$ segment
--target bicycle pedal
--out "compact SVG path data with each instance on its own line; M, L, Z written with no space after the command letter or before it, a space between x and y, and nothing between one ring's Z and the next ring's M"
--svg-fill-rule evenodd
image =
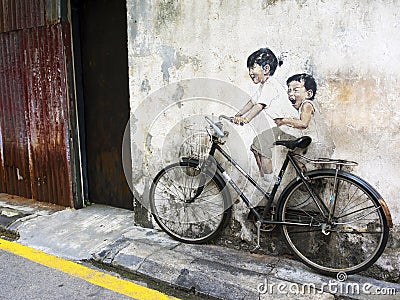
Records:
M260 228L260 231L263 232L269 232L274 230L276 226L275 224L269 224L263 223ZM246 219L253 222L257 229L257 220L258 222L256 215L252 212L254 211L250 211ZM270 212L269 211L265 219L273 220L273 216L275 212L276 209L275 206L272 206ZM253 208L260 214L262 216L265 206L258 206Z
M259 245L257 245L252 249L250 251L251 254L255 254L257 250L261 248L261 246Z

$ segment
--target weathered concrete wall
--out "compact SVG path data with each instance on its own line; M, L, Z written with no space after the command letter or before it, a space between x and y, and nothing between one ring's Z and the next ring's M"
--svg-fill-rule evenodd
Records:
M268 46L277 54L285 51L287 57L274 76L284 85L286 78L298 72L312 73L318 82L317 98L336 145L334 156L360 162L353 171L368 181L382 194L391 210L395 226L394 235L398 237L400 218L399 190L400 186L400 160L397 153L400 143L400 118L398 85L400 78L398 67L400 63L400 1L312 0L266 0L250 1L230 0L188 1L156 0L150 1L128 0L128 41L131 108L136 120L156 118L151 111L158 106L168 106L161 97L145 100L149 106L143 104L145 97L173 82L194 77L206 77L224 81L246 90L249 80L246 65L247 56L258 48ZM133 167L134 177L133 187L137 196L141 197L148 187L149 182L143 169L149 169L147 155L141 149L143 140L150 138L143 133L141 140L134 135ZM166 131L176 128L172 123L181 122L176 111L164 110L165 116L161 128ZM243 221L243 207L238 205L234 216L241 224L238 235L248 239L250 231ZM241 104L239 100L233 100L232 112L245 103L244 98ZM241 142L247 150L251 140L245 136ZM392 238L388 245L398 253L396 243ZM388 268L398 268L400 264L398 257ZM244 161L248 168L254 168L254 162L250 159ZM137 133L139 124L134 123L131 128ZM135 157L144 158L135 162ZM190 115L190 109L185 114ZM192 109L192 113L199 113Z

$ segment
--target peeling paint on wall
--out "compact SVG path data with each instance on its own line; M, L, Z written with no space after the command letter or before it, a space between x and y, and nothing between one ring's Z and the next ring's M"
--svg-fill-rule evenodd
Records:
M173 66L176 71L177 70L183 67L190 62L196 67L200 62L194 58L190 58L184 55L177 51L171 46L161 46L159 52L159 53L162 58L161 71L163 74L163 80L165 84L169 83L170 74L170 70Z
M160 54L163 60L161 67L161 70L163 74L163 79L164 83L169 83L170 74L169 73L169 68L171 68L174 64L175 50L171 47L165 46L160 49Z

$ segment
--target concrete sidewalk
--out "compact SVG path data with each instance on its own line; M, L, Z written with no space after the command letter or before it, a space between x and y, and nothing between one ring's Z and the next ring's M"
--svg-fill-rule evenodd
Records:
M342 296L352 299L398 299L400 292L400 285L352 274L345 282L317 274L299 262L280 257L252 254L213 245L193 245L183 244L173 240L164 233L156 230L142 228L134 225L132 211L101 205L94 205L78 210L42 205L34 201L21 201L16 197L0 194L0 227L19 233L18 243L64 258L75 261L92 260L131 272L138 275L142 275L178 288L189 290L220 299L286 299L290 298L303 299L336 299ZM370 293L387 291L395 287L397 296L389 295L371 295ZM308 293L301 293L304 289Z

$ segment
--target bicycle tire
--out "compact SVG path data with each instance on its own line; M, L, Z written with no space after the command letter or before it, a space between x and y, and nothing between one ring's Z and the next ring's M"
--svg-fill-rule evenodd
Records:
M385 215L378 201L380 196L369 184L356 175L343 171L339 171L336 176L336 169L322 169L306 173L309 179L309 185L314 194L328 206L331 201L333 187L337 190L336 197L336 208L333 220L334 224L327 228L327 218L322 215L300 178L293 180L283 191L278 203L278 221L304 223L304 227L288 225L282 225L281 230L287 244L292 250L297 258L310 267L325 275L334 276L341 272L348 274L353 274L364 270L371 266L380 256L384 250L388 239L389 229ZM339 183L334 187L335 176ZM322 230L325 225L326 236Z
M219 174L206 171L200 169L198 161L191 160L170 164L160 171L153 180L150 191L150 205L152 214L155 220L162 230L175 239L182 242L196 244L205 243L215 238L229 222L231 215L231 206L230 195L223 180ZM185 202L196 193L199 181L202 175L207 177L203 192L191 203Z

